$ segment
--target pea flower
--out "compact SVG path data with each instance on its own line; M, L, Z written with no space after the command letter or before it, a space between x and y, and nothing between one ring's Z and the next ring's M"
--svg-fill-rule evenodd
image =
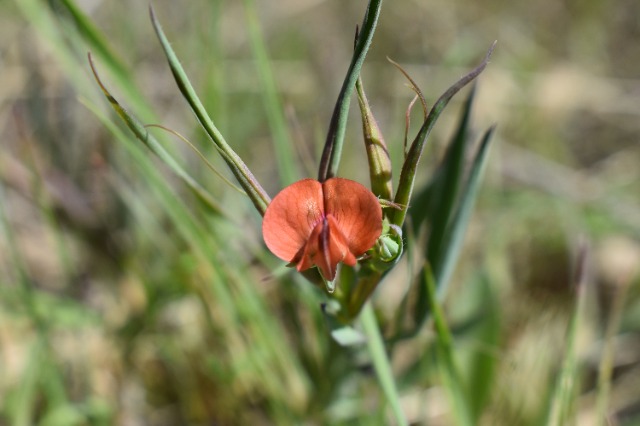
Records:
M335 279L338 263L342 262L350 266L355 266L357 259L373 246L382 232L382 209L376 196L364 186L354 181L342 178L331 178L321 183L313 179L303 179L283 189L269 204L264 216L262 228L264 241L273 254L295 266L298 271L303 271L314 266L318 267L324 279L331 282Z

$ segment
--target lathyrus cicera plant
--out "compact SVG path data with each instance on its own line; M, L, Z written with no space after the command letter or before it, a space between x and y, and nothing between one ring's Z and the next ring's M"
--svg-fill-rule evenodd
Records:
M443 288L455 253L456 241L465 222L491 132L485 134L465 184L460 184L462 153L467 136L467 121L471 98L467 102L460 128L442 165L426 190L420 192L416 200L425 214L418 214L410 209L417 168L427 138L440 114L452 97L463 87L472 81L486 67L493 45L480 65L450 87L429 109L422 93L404 71L425 112L423 124L411 143L404 143L404 160L394 193L392 168L388 150L368 103L359 76L364 59L372 40L380 12L381 0L371 0L355 44L353 56L333 113L321 160L317 179L303 179L281 190L272 200L242 160L226 141L204 109L152 10L151 19L177 84L202 126L244 191L263 218L263 239L270 251L317 285L324 287L331 300L329 312L343 325L352 321L391 268L396 265L404 250L407 238L403 238L403 226L409 213L413 218L413 229L427 221L433 229L426 255L424 270L432 271L439 287ZM338 172L350 99L355 88L357 92L370 175L370 189L359 183L338 176ZM140 122L119 104L101 82L89 57L96 78L109 102L139 139L171 167L195 193L213 209L219 209L215 199L173 160ZM427 313L417 308L414 321L417 327Z

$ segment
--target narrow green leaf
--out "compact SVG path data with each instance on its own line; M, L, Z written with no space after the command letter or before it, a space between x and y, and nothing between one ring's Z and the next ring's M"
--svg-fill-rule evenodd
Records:
M456 262L461 251L464 237L475 202L480 184L482 173L487 158L488 150L495 127L491 127L485 133L482 139L477 153L473 161L469 175L460 195L459 204L452 218L449 223L440 248L441 253L437 257L438 262L433 265L434 275L437 285L439 296L445 292Z
M75 1L71 0L60 0L60 2L47 2L51 9L58 19L63 19L71 24L75 31L74 35L82 39L87 45L81 49L91 51L99 58L101 62L108 69L120 90L133 102L133 107L141 114L146 117L150 117L154 115L147 103L143 101L144 97L139 89L135 84L131 76L131 72L123 61L110 46L107 39L77 5ZM41 8L41 2L39 2L37 7ZM69 13L60 13L64 10Z
M254 0L244 0L245 11L251 46L262 83L262 91L265 110L267 114L268 122L273 136L275 156L282 185L287 186L298 180L300 176L296 166L297 162L294 155L295 151L293 142L288 129L281 100L274 76L271 67L267 51L261 31Z
M578 386L578 363L576 347L577 335L581 326L586 296L586 264L587 250L586 245L582 245L578 254L574 279L575 285L575 302L567 331L566 350L563 363L553 390L551 400L551 406L546 424L550 426L560 426L574 423L572 417Z
M441 253L437 257L438 263L431 266L439 295L444 294L449 280L462 247L463 239L472 212L480 182L481 174L485 164L489 145L494 128L492 126L484 135L471 167L469 176L463 188L458 202L458 206L449 223L440 248ZM427 297L424 282L418 289L418 302L414 311L414 328L413 333L417 332L429 315L428 307L424 302ZM424 279L424 271L419 276L420 281Z
M282 350L285 340L284 333L267 308L262 297L256 290L255 282L240 268L234 268L220 262L220 253L226 251L228 242L220 240L217 232L212 232L182 203L176 202L176 195L150 159L147 151L128 137L95 107L89 107L124 147L144 179L148 183L149 195L159 202L162 210L175 228L177 237L185 247L185 251L193 255L198 265L198 277L195 282L202 280L203 290L216 300L215 320L224 319L225 328L232 334L241 329L250 334L244 336L256 342L256 346L264 349L258 353L247 353L249 365L261 379L270 395L280 395L293 389L299 389L297 385L282 380L287 377L294 381L296 377L302 377L300 365L291 352ZM241 371L245 367L240 360L235 360L232 365L235 371ZM228 221L220 219L220 227L228 228ZM210 306L209 301L202 299L203 306ZM200 291L194 292L200 297Z
M207 113L202 103L198 97L183 68L164 33L159 22L156 17L152 7L150 7L150 17L157 35L168 61L175 80L181 92L192 109L200 123L211 140L219 149L223 158L240 184L243 188L260 214L263 215L271 199L242 160L228 144Z
M430 228L430 234L427 252L431 264L435 263L432 254L437 254L443 238L448 223L452 216L452 212L455 207L457 198L464 173L465 156L469 139L470 116L476 87L472 87L463 108L459 125L455 134L448 146L444 158L428 185L419 193L415 195L412 201L409 212L416 230L419 230L420 226L425 220L429 222Z
M370 0L368 5L349 68L337 100L331 120L319 168L318 180L322 181L337 175L345 134L351 95L354 88L366 55L370 46L377 24L383 0Z
M108 57L112 70L125 80L130 80L128 71L122 60L118 57L108 44L106 40L93 23L72 0L60 0L60 4L67 10L74 23L79 34L89 45L94 52L102 58L107 59Z
M373 308L370 302L363 307L360 317L361 324L364 332L367 338L367 346L381 387L391 407L397 425L408 425L408 422L402 410L400 399L391 367L387 354L382 336L379 329Z
M441 373L444 384L444 389L448 392L452 410L457 425L466 426L470 426L474 424L466 391L464 387L462 378L454 358L454 354L453 339L445 319L444 314L438 300L434 278L428 263L423 266L424 276L424 284L430 309L433 315L436 334L436 340L439 369Z
M481 346L477 348L470 362L469 387L469 395L474 396L469 399L470 409L473 416L474 424L479 424L483 410L490 398L493 387L495 374L499 359L493 348L498 348L500 344L501 332L500 304L492 288L487 274L483 272L477 281L471 284L480 287L476 293L480 296L481 315L480 319L476 324L479 330L474 336Z
M488 51L483 61L474 69L451 86L435 103L414 140L409 150L401 172L398 189L395 198L396 203L403 206L408 206L410 201L413 189L417 167L422 154L425 142L440 115L451 99L457 92L477 77L484 69L487 65L496 43L494 42ZM402 227L407 213L407 208L393 212L392 217L392 223Z
M219 213L223 212L222 208L209 192L205 189L182 168L179 164L163 147L139 120L123 107L118 102L103 84L99 77L92 59L91 54L88 54L89 62L97 82L112 107L138 139L142 142L170 168L194 193L202 201L214 212ZM232 217L228 214L224 215L228 217Z
M621 282L616 287L614 291L613 303L608 317L607 322L598 374L597 395L596 425L606 425L608 418L610 409L609 404L610 398L616 346L616 337L624 312L624 307L627 297L630 282Z

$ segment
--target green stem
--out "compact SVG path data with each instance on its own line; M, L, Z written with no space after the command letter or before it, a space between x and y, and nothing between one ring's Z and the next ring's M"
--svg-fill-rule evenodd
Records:
M350 99L366 55L371 44L380 13L382 0L370 0L354 51L351 63L335 106L321 160L318 180L323 181L336 175L341 155L350 103Z
M149 8L151 21L169 64L171 71L180 90L195 114L198 120L211 140L217 147L222 156L234 175L245 191L260 214L264 215L267 206L271 201L268 195L243 161L228 144L205 110L204 106L198 97L182 66L163 31L159 22L156 17L152 7Z
M620 326L625 304L629 281L625 280L618 283L614 297L606 328L603 345L598 377L596 406L597 408L596 426L604 425L607 423L613 371L614 364L615 336Z
M429 308L433 315L436 337L436 345L438 360L444 387L449 394L455 424L465 426L470 426L474 424L469 408L470 407L464 386L463 379L454 357L454 349L453 338L446 320L441 306L438 301L435 281L429 264L427 262L424 267L425 283L428 298Z
M408 425L408 422L401 408L399 395L396 386L388 356L387 355L384 344L371 303L369 302L363 307L360 319L363 331L367 338L367 346L381 387L387 399L391 406L395 420L397 425Z
M568 327L564 360L558 375L553 393L546 423L547 426L557 426L569 424L575 424L575 412L576 394L579 383L579 366L577 350L577 340L584 314L586 294L586 269L587 247L584 242L579 249L575 277L575 292L576 298Z

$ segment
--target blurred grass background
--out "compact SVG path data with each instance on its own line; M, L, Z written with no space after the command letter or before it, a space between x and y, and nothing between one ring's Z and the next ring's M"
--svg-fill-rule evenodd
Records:
M287 273L262 245L259 218L246 198L224 185L179 139L153 129L168 151L214 195L230 218L207 211L170 171L135 140L110 111L90 73L85 53L92 49L101 75L119 101L148 123L161 123L187 136L224 170L175 86L149 21L146 2L55 1L13 0L0 5L0 424L22 425L121 424L385 424L385 405L364 351L341 348L330 339L319 306L324 296L296 274ZM498 129L480 197L453 282L443 303L477 424L534 425L547 423L556 378L565 357L568 325L575 297L573 275L579 241L587 241L587 294L576 336L577 371L570 418L575 425L604 424L597 401L607 395L608 424L640 425L640 143L640 4L635 0L539 2L409 0L384 3L377 33L363 70L365 88L399 170L405 109L412 96L386 55L404 66L431 101L480 59L493 40L499 40L492 61L479 80L474 119L479 131L496 121ZM294 141L297 177L314 176L332 109L350 57L354 26L362 20L364 1L285 0L277 2L154 1L159 19L216 124L272 196L283 186L273 154L274 135ZM452 425L452 415L434 360L432 325L417 336L394 347L393 364L407 417L417 424ZM368 175L356 109L352 111L340 174L366 183ZM383 329L390 323L408 284L402 265L382 283L374 298ZM249 34L253 17L257 17L287 127L273 130L278 104L264 97L270 76L261 74ZM436 127L422 165L427 177L449 138L463 97L458 97ZM70 11L70 4L79 8L112 52L111 59L95 49Z

